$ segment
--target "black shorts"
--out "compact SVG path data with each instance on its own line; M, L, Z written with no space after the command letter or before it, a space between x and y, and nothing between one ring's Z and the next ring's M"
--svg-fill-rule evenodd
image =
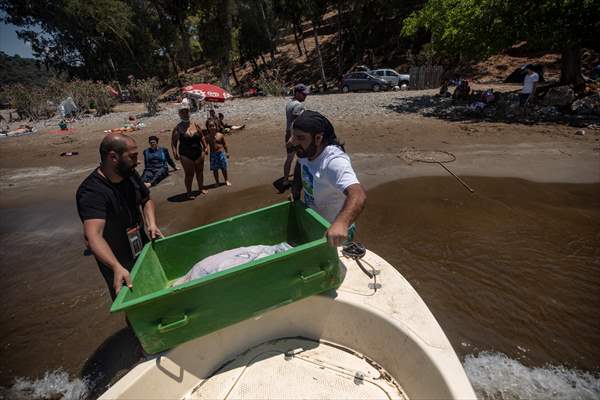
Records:
M292 146L288 143L290 138L291 138L291 133L287 133L287 131L285 135L285 140L284 144L286 148L286 151L288 155L295 152L295 151Z

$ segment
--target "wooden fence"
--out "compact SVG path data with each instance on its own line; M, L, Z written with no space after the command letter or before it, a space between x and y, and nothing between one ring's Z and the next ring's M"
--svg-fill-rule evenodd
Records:
M409 89L413 90L417 90L437 88L441 85L441 80L444 70L442 66L422 66L418 67L411 67L409 73L410 74Z

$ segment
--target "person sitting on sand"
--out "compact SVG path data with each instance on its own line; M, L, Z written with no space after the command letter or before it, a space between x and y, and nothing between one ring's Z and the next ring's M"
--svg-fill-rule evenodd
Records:
M216 111L215 110L211 108L209 111L209 114L207 119L211 119L211 120L215 121L215 122L217 126L217 131L222 133L226 133L225 131L225 127L217 117Z
M232 186L228 179L228 174L227 170L228 166L228 160L229 156L224 134L218 131L217 124L215 120L209 118L206 122L207 134L206 138L210 148L210 168L214 175L215 181L217 187L220 185L218 171L221 170L226 184L228 186Z
M450 97L451 95L448 89L449 83L447 80L444 80L441 85L439 91L439 96L444 97Z
M223 128L222 132L227 133L233 130L240 130L245 128L245 124L240 126L231 125L227 124L224 120L224 116L222 113L218 113L218 121L221 127L223 127Z
M144 159L144 169L141 179L147 187L154 186L168 176L168 166L170 165L174 171L179 170L170 155L168 149L158 146L158 138L155 136L149 136L149 148L143 151Z
M452 96L454 100L468 100L470 95L471 89L467 80L461 79L459 79L457 85L454 92Z
M128 118L128 119L124 126L127 127L131 127L136 128L140 126L141 122L133 115L129 115Z

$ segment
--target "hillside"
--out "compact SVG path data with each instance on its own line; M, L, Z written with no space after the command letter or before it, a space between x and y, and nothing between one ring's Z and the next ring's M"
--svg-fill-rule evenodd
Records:
M302 82L316 87L321 79L312 23L305 21L302 25L303 34L301 38L301 54L298 50L293 33L289 30L280 32L276 47L274 63L266 51L256 61L254 66L249 62L234 67L235 77L231 77L230 84L234 92L239 91L238 82L244 89L275 81L288 88L295 83ZM465 68L454 67L443 60L436 61L453 71L460 71L462 75L477 82L486 83L500 83L517 68L529 63L540 64L544 69L546 80L558 81L560 77L561 57L559 53L528 48L527 43L523 42ZM394 37L369 50L361 59L351 59L350 55L344 54L342 74L358 65L366 65L372 68L392 68L402 73L407 73L411 65L422 63L425 56L416 49L411 49L409 43L405 43ZM336 13L332 11L324 15L323 24L318 30L328 88L336 88L340 76L338 62L338 38L336 32ZM219 84L219 77L211 72L214 68L209 65L201 64L189 69L182 77L187 82L210 81ZM582 69L585 76L600 60L599 53L592 50L584 50L582 61Z
M49 79L55 75L54 71L49 71L35 59L23 58L17 55L13 56L10 56L5 53L0 51L0 85L4 85L12 83L17 83L30 84L40 86L45 85Z

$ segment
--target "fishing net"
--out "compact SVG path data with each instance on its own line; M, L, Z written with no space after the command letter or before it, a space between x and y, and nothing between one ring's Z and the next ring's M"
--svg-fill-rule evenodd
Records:
M403 149L397 157L410 164L415 161L438 164L456 179L468 190L474 194L474 190L468 186L465 182L444 165L444 163L452 162L456 160L455 155L447 151L434 150Z
M446 163L455 161L456 157L451 153L446 151L436 150L424 150L410 149L406 149L400 152L399 157L409 163L416 161L428 163Z

